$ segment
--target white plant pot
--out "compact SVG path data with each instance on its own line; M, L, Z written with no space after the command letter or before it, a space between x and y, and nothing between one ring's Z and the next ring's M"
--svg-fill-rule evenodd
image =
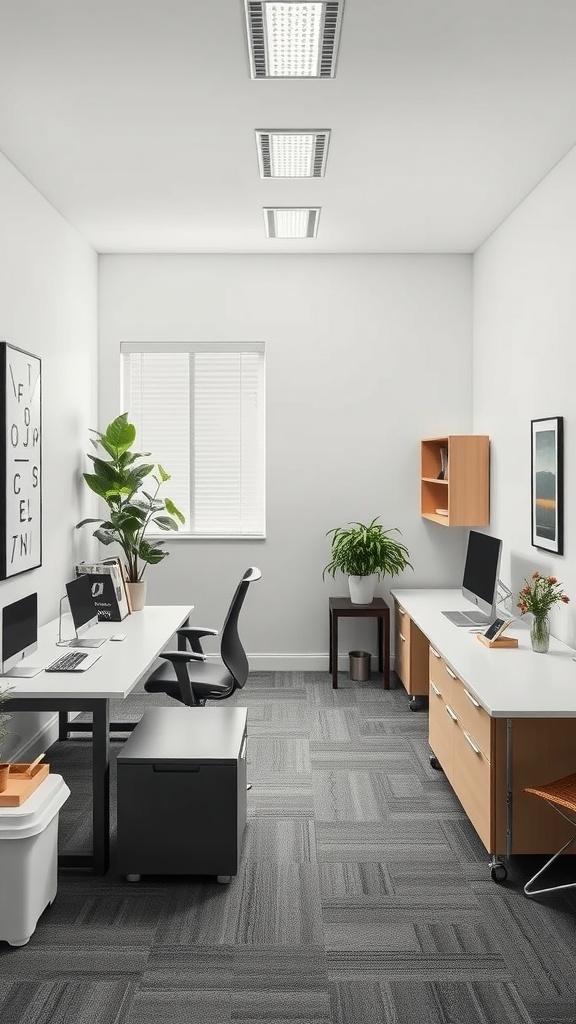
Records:
M360 605L370 604L373 600L378 577L378 573L366 576L348 576L349 582L350 599L353 604L362 604Z
M131 610L135 612L143 609L146 601L147 581L141 581L139 582L129 582L126 584L130 597Z

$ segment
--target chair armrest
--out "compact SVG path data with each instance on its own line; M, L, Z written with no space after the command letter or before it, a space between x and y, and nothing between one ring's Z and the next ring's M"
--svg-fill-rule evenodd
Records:
M214 636L218 635L218 630L199 626L195 627L191 626L186 626L178 629L177 632L178 635L187 636L195 635L196 636L212 635Z
M177 663L186 663L192 661L205 661L207 657L203 654L180 651L165 651L158 656L172 662L173 664Z

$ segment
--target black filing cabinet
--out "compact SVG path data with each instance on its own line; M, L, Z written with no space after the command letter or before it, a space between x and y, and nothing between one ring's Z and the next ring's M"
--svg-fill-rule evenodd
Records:
M177 707L171 708L149 708L117 756L117 870L136 882L141 874L215 874L221 881L227 881L237 872L246 820L246 741L247 709L234 707Z

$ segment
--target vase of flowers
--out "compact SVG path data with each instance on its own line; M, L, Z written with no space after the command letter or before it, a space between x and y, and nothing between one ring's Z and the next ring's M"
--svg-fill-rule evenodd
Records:
M562 586L554 576L543 576L536 570L529 581L525 579L525 585L519 593L517 605L521 613L531 612L533 617L531 628L531 639L533 652L546 653L549 648L549 612L554 605L560 603L569 604L570 598L562 591Z

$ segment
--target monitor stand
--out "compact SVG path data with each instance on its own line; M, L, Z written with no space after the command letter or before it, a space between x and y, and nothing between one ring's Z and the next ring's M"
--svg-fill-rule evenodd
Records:
M31 666L16 666L9 670L1 673L2 677L32 678L43 671L43 667Z

